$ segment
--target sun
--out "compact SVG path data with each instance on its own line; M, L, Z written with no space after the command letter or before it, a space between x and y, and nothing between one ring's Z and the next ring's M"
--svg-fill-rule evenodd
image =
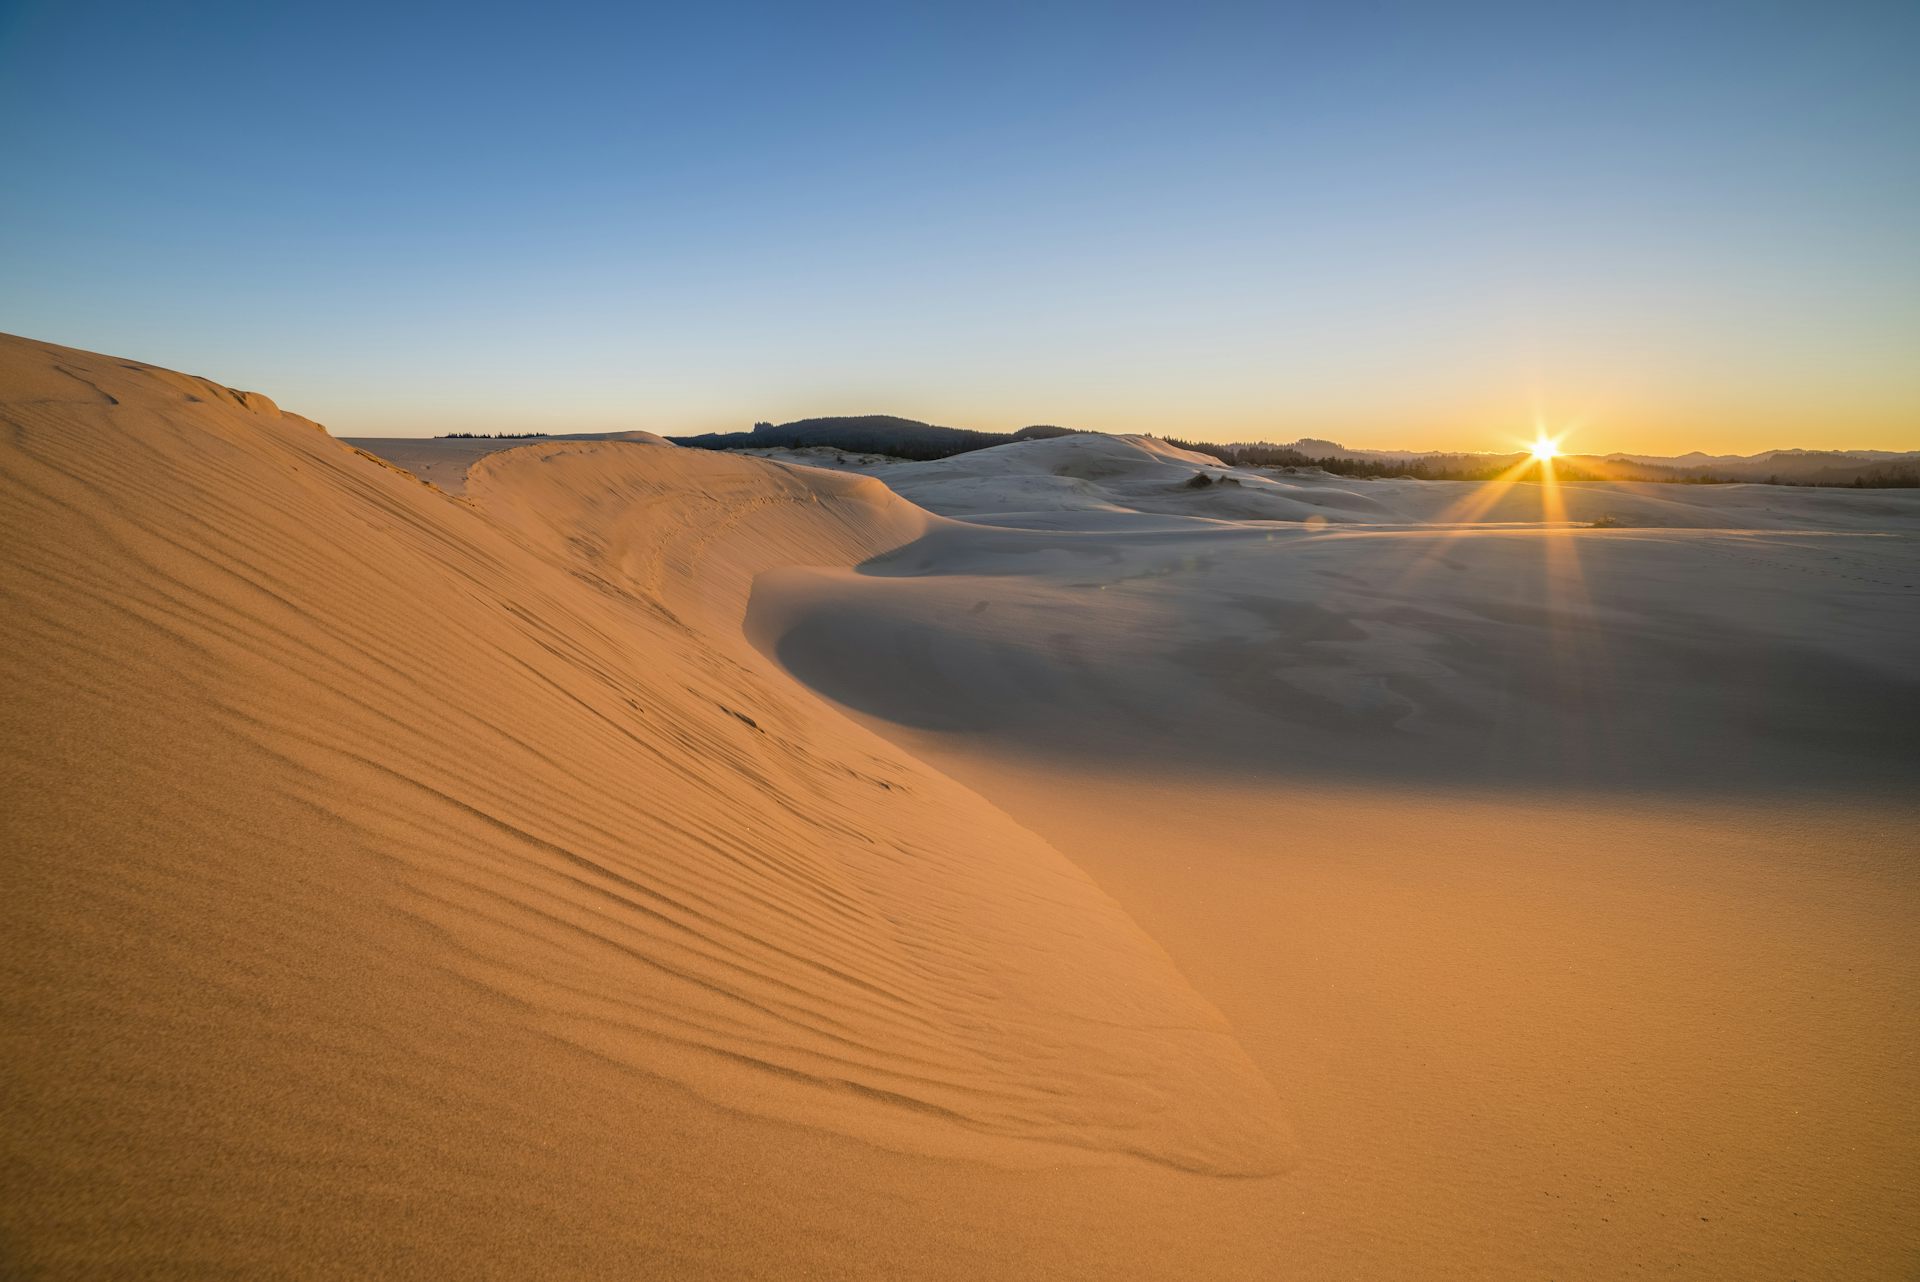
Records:
M1559 456L1560 452L1555 441L1549 439L1542 435L1533 442L1530 448L1531 454L1533 459L1540 462L1547 462Z

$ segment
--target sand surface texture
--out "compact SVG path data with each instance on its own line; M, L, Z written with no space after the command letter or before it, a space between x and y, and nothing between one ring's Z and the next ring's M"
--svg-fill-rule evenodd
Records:
M918 755L977 788L1096 875L1223 1010L1296 1116L1305 1160L1263 1206L1275 1276L1902 1278L1920 1271L1920 777L1920 494L1738 486L1472 485L1243 474L1243 487L1189 487L1194 471L1229 472L1158 442L1084 437L868 470L930 507L966 517L853 571L789 568L762 577L749 628L792 672ZM1235 519L1262 484L1335 518L1267 523Z
M113 357L0 339L0 590L10 682L4 705L0 1266L25 1277L180 1276L1246 1277L1907 1277L1920 1262L1920 957L1913 833L1920 505L1903 495L1662 486L1583 493L1263 477L1189 489L1200 461L1156 442L1072 437L858 475L621 439L343 444L257 395ZM1572 529L1600 501L1623 528Z

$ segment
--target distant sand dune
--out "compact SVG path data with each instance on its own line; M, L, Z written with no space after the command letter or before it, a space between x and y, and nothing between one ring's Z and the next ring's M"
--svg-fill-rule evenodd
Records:
M754 451L761 456L809 466L861 472L882 478L896 492L931 510L972 522L1021 528L1140 533L1148 528L1141 515L1164 517L1169 528L1262 522L1431 527L1444 524L1537 526L1544 520L1586 526L1604 518L1615 527L1691 529L1920 529L1920 500L1913 491L1860 491L1747 484L1717 485L1622 483L1545 485L1529 470L1507 485L1336 477L1309 469L1236 468L1153 437L1086 434L1037 440L923 462L900 462L821 448ZM390 442L380 447L418 452L420 443ZM1214 482L1195 488L1196 475Z
M1718 486L1562 486L1557 513L1541 486L1277 479L1275 486L1351 487L1378 503L1322 525L1219 520L1222 485L1187 488L1192 459L1170 464L1164 443L1126 440L1067 449L1064 440L1002 447L935 463L861 466L934 510L965 517L855 569L784 567L756 581L748 629L766 652L891 739L982 791L1097 876L1222 1009L1270 1080L1287 1083L1305 1158L1295 1176L1266 1183L1233 1240L1260 1244L1308 1278L1911 1278L1919 1268L1920 1032L1920 650L1920 494ZM1622 517L1614 528L1577 528L1598 512Z

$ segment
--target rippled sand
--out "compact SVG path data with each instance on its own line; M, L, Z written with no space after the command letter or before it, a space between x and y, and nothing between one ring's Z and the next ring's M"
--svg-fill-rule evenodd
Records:
M1561 496L1565 526L1604 500L1626 528L1543 527L1540 493L1254 477L1200 491L1184 483L1205 464L1157 443L1076 437L862 476L621 439L345 445L263 397L117 358L0 339L0 620L10 661L0 793L10 874L0 924L8 1013L0 1155L0 1260L25 1276L1424 1277L1905 1277L1919 1260L1914 807L1919 505L1902 495L1723 489Z

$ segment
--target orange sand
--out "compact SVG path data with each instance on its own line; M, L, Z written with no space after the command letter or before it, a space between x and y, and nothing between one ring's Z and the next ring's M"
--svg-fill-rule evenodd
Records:
M1206 533L995 532L930 515L875 480L624 440L465 449L455 497L247 393L111 357L0 339L0 618L11 678L0 721L7 882L0 909L6 1044L0 1095L0 1263L21 1276L1389 1277L1906 1277L1919 1262L1914 815L1896 788L1841 795L1835 777L1903 766L1911 594L1857 587L1827 649L1793 649L1813 627L1726 637L1733 658L1795 653L1739 774L1644 780L1633 737L1662 729L1684 749L1728 734L1720 702L1681 698L1671 718L1621 719L1594 787L1543 766L1500 788L1424 775L1391 736L1374 687L1421 702L1402 674L1435 657L1416 636L1362 643L1289 606L1268 621L1320 648L1301 704L1250 678L1235 574L1266 575L1265 554ZM1835 556L1836 585L1911 571L1907 515L1847 511L1722 549L1640 601L1659 625L1617 652L1633 680L1666 680L1693 650L1666 633L1674 603ZM1492 733L1443 697L1483 668L1424 671L1423 731L1453 749ZM1294 706L1311 715L1279 748L1222 755ZM1526 543L1463 540L1447 556L1524 558ZM1520 695L1567 698L1541 666ZM1389 544L1350 539L1325 557L1379 555Z

